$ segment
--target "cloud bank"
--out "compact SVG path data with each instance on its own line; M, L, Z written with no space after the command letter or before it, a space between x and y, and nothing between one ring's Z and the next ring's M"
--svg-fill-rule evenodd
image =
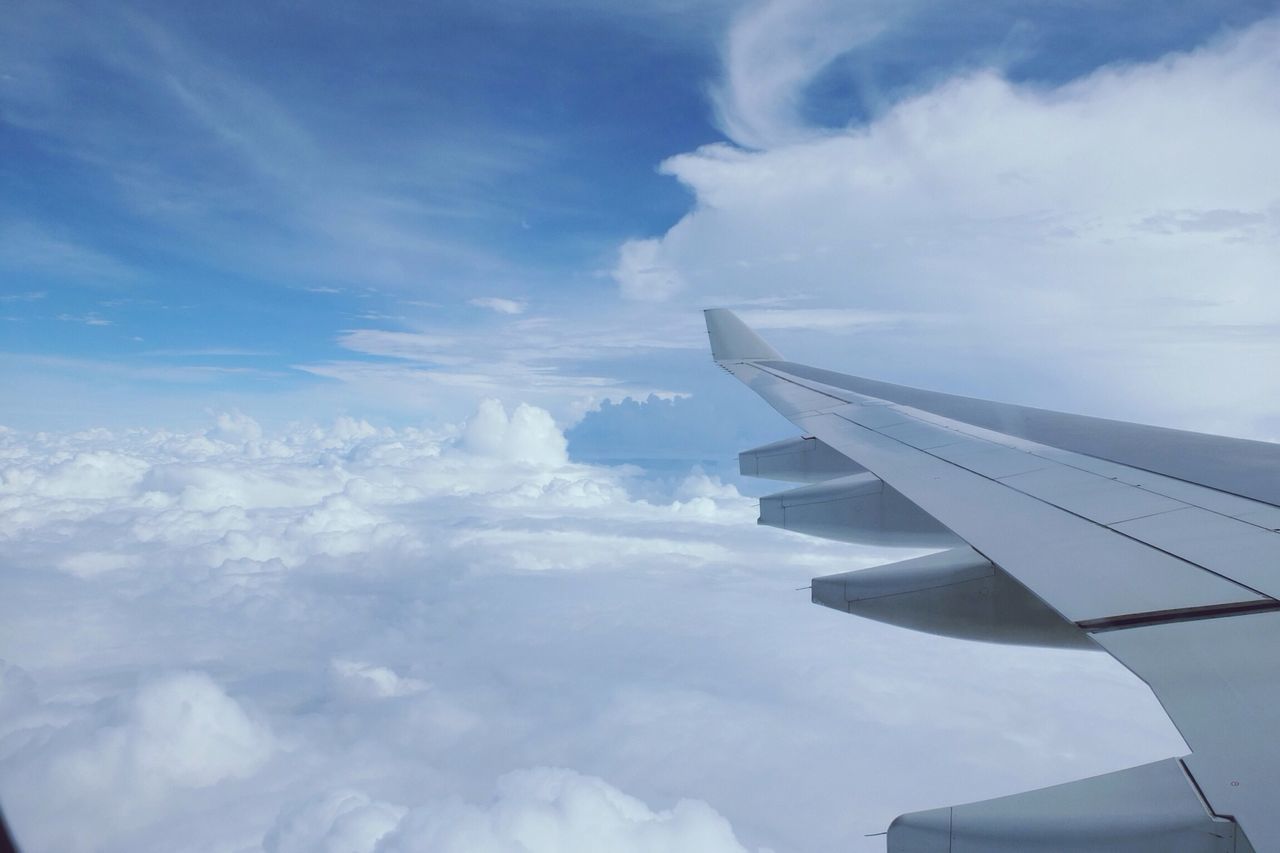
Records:
M194 431L138 430L35 434L0 430L0 620L5 626L5 664L0 669L0 799L25 850L94 850L257 850L801 850L857 843L902 810L1078 776L1176 752L1180 744L1144 687L1102 656L977 647L872 626L815 608L796 590L813 577L894 557L755 527L755 502L696 470L673 483L647 480L637 468L578 464L545 410L487 402L465 422L437 430L378 427L356 418L274 432L233 411ZM984 778L986 787L955 791L956 778Z
M1034 396L1033 371L1047 404L1083 405L1121 415L1163 418L1203 428L1276 436L1277 350L1280 205L1271 152L1280 147L1280 22L1273 18L1217 38L1203 47L1146 63L1114 64L1062 85L1016 84L992 69L962 73L895 104L865 124L818 132L774 104L757 108L739 101L774 91L741 78L735 45L758 43L778 51L769 62L742 61L793 99L834 50L823 47L845 18L820 4L804 4L805 14L788 17L789 3L773 3L740 20L731 37L722 102L728 126L775 127L767 132L730 131L734 139L759 151L719 143L669 159L662 167L696 194L695 208L661 237L624 245L614 274L625 297L668 300L681 307L718 300L738 305L773 296L790 300L772 310L776 327L828 327L807 314L834 309L890 317L893 335L828 335L821 346L832 366L880 361L908 380L955 383L988 372ZM791 323L779 321L788 308L806 313ZM836 44L853 48L858 40L845 34Z
M348 853L507 853L568 853L607 850L622 853L745 853L725 819L700 801L681 801L671 809L657 812L599 779L558 768L535 768L507 774L498 780L496 796L484 807L452 800L418 806L412 809L374 801L356 791L333 792L286 813L267 835L264 847L267 853L309 853L314 850Z

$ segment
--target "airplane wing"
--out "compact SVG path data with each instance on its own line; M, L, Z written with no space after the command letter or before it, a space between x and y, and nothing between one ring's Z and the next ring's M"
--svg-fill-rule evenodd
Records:
M982 802L903 815L887 831L889 853L989 853L993 851L1109 851L1116 853L1267 853L1280 848L1280 445L1205 435L978 400L852 377L787 361L727 309L705 311L714 359L797 426L802 436L741 453L742 473L804 484L761 499L761 523L834 539L942 548L927 557L813 580L813 601L853 614L934 633L993 642L1106 650L1150 686L1193 751L1189 755L1055 787Z

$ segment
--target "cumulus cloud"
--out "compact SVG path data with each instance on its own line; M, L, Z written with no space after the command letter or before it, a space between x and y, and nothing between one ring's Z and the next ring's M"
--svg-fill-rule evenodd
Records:
M203 673L183 673L143 686L134 698L123 730L128 764L142 775L162 784L167 782L184 787L205 787L225 779L250 775L265 761L272 748L271 733L250 718L239 704Z
M628 240L620 246L618 259L612 274L623 296L629 299L648 301L659 301L667 299L684 288L683 277L675 267L664 265L661 260L661 242L653 239Z
M704 802L683 799L669 810L656 810L599 779L561 768L535 768L508 773L498 780L496 796L484 807L447 799L410 808L374 801L362 793L347 791L333 792L284 814L267 836L266 853L325 851L348 853L501 853L568 853L605 850L621 853L745 853L727 821Z
M355 419L271 431L242 415L213 416L209 429L27 434L0 429L0 618L6 629L6 665L0 668L0 801L27 849L168 850L179 837L193 850L238 849L574 849L607 838L609 849L802 849L849 843L910 807L971 797L945 785L998 756L992 787L1044 784L1176 751L1176 738L1142 685L1105 661L1016 650L941 655L941 642L817 612L796 589L811 579L888 557L754 526L755 502L709 473L651 482L631 467L603 467L565 459L564 438L545 411L486 403L464 424L441 429L383 428ZM860 761L874 770L854 772L830 745L847 737L858 719ZM1106 711L1060 712L1083 682ZM931 781L902 768L937 759L941 739L951 762ZM869 774L878 785L850 794L850 778ZM950 718L908 712L915 707L951 707ZM1003 695L990 690L1013 670L1019 674Z
M364 699L380 699L413 695L430 689L430 684L420 679L401 675L390 668L353 660L335 659L330 663L330 671L337 694L345 698Z
M225 781L250 777L269 759L276 745L272 733L205 673L189 672L160 677L115 700L71 713L69 722L59 726L46 717L43 730L27 728L12 734L7 771L0 780L0 795L23 840L34 841L30 849L100 850L104 839L143 827L157 811L167 808L183 789L203 789ZM63 820L65 814L76 814L76 820Z
M554 465L568 462L566 440L546 411L524 404L519 404L509 417L500 401L489 399L481 402L476 413L467 423L462 437L463 445L471 452L477 455L536 465Z
M169 850L177 837L191 850L546 849L806 849L855 844L903 810L1063 780L1177 752L1177 737L1144 687L1103 657L974 647L873 626L814 608L797 589L813 577L895 558L754 526L755 504L729 483L697 470L652 482L634 468L584 464L565 457L565 439L545 411L486 403L465 423L437 429L379 427L355 418L274 431L233 413L198 431L140 430L32 434L0 429L0 620L6 629L6 664L0 667L0 798L25 850ZM981 776L990 788L958 791L948 780Z
M314 755L298 743L298 719L287 712L275 728L206 671L165 672L200 662L225 670L236 641L224 633L243 618L290 624L325 616L282 590L287 572L357 577L364 565L381 575L388 565L416 566L428 559L438 578L497 567L583 571L610 560L683 555L694 543L619 530L592 530L621 506L645 527L676 516L692 521L714 515L721 504L743 511L748 504L729 487L707 488L664 506L631 499L624 484L630 474L570 463L564 437L547 412L522 403L509 414L498 401L486 401L464 425L439 431L381 429L345 416L327 428L303 427L273 435L243 413L220 414L202 433L97 430L35 436L0 430L0 527L7 571L26 573L32 598L75 607L50 590L69 577L87 597L75 631L49 634L49 615L37 608L5 614L18 650L38 675L11 663L0 668L0 799L30 849L136 849L194 814L183 790L280 784L276 754ZM437 689L419 661L359 647L350 616L335 623L330 616L322 635L319 699L338 722L348 717L449 742L474 730L481 720L454 691ZM263 843L267 849L366 849L396 826L406 810L340 793L313 801L301 812L283 806ZM279 659L278 638L259 627L244 652L306 673L312 653ZM528 528L529 514L551 512L572 520L552 534ZM117 606L131 613L116 623L101 610L118 593ZM413 846L421 836L402 827L397 844ZM70 824L55 817L70 808L79 816ZM664 813L647 818L663 826L675 819ZM174 616L192 604L198 617ZM266 764L270 779L254 782Z
M1272 94L1280 84L1280 25L1274 17L1198 48L1150 62L1108 66L1063 85L1018 84L989 69L963 73L898 103L866 124L799 138L769 134L762 151L718 144L672 158L662 167L696 193L696 207L656 242L645 241L643 267L662 270L671 287L647 289L684 310L714 294L736 303L780 294L803 297L799 309L835 308L830 318L799 315L773 326L835 331L859 317L894 319L888 328L825 337L821 346L832 366L876 360L898 366L903 379L951 377L962 353L965 376L1038 372L1040 394L1054 393L1059 406L1081 400L1119 416L1158 417L1201 428L1259 433L1277 398L1276 338L1263 334L1280 320L1276 287L1280 200L1274 181L1263 180L1280 140L1280 110ZM770 62L745 63L781 80L771 65L793 66L801 79L827 35L814 35ZM617 274L623 294L635 292L630 262L619 262ZM786 42L790 25L778 25L782 35L757 34L766 43ZM760 21L781 13L782 3L759 8ZM746 18L740 38L750 41L756 18ZM1038 393L1027 375L1023 395Z
M372 853L380 840L397 827L408 810L403 807L374 801L359 791L341 790L328 793L305 803L285 809L264 838L263 848L266 853Z
M249 443L260 441L263 434L261 426L252 418L238 411L219 413L216 417L216 427L210 433L210 437L234 443L244 442Z

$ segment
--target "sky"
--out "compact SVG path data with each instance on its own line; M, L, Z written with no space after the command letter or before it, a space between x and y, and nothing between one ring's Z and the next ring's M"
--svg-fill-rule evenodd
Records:
M881 832L896 814L1046 785L1177 754L1185 747L1144 686L1102 655L999 647L927 637L822 611L800 590L814 576L910 557L755 527L755 498L774 487L736 476L736 451L794 434L792 427L710 363L699 308L733 306L790 358L855 374L999 400L1255 438L1280 440L1280 8L1274 3L998 2L514 2L429 4L18 2L0 23L0 802L25 849L247 851L882 850Z

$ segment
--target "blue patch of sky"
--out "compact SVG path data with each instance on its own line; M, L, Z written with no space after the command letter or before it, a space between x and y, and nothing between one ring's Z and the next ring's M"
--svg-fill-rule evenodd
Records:
M645 21L599 11L453 3L349 5L143 3L126 9L103 5L62 12L96 33L63 35L55 12L10 21L7 42L37 41L16 66L20 79L5 92L8 118L0 126L4 193L0 211L10 233L0 267L6 293L44 292L46 299L6 303L6 349L40 354L122 356L183 347L268 350L279 354L274 366L335 353L334 336L343 327L394 323L406 300L429 301L432 321L462 323L477 312L461 305L470 296L505 295L563 300L595 287L621 239L662 230L688 207L687 193L654 170L664 157L715 139L702 89L715 64L713 39L669 38ZM110 320L110 326L76 323L76 318Z
M708 386L706 391L670 400L652 396L644 400L608 401L566 432L571 459L594 464L635 466L645 473L641 485L668 500L691 470L697 470L737 486L744 494L763 494L779 490L778 484L740 476L737 452L797 434L795 428L782 417L762 407L752 393L721 377L721 387Z

